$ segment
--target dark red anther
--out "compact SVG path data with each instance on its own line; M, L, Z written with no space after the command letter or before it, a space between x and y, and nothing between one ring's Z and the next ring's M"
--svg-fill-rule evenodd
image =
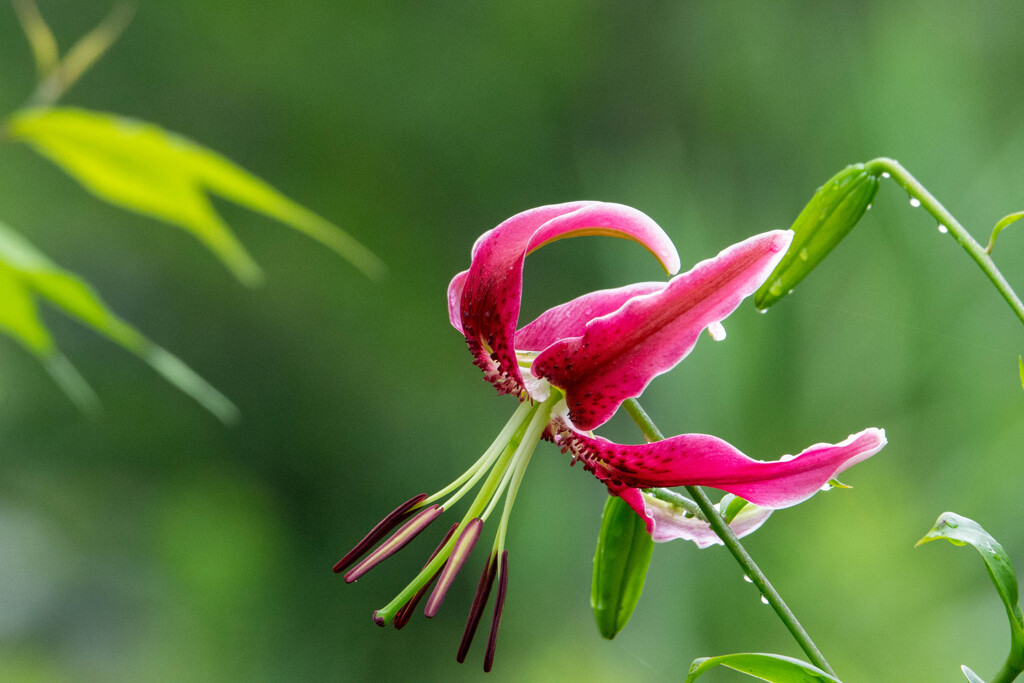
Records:
M434 617L440 608L449 589L458 573L464 565L477 541L482 530L483 522L480 518L475 518L468 522L462 532L456 540L450 555L427 602L424 612L427 617Z
M495 578L498 564L497 557L492 553L489 557L482 573L472 605L466 627L457 654L457 662L463 663L467 655L487 601Z
M438 505L432 505L423 509L407 522L386 541L378 547L345 575L345 582L350 583L356 580L382 561L402 548L407 544L442 514L443 508Z
M492 667L495 651L498 630L505 599L508 577L507 551L503 551L501 559L501 565L499 573L499 581L498 592L494 609L493 620L484 662L484 671L489 673Z
M401 505L388 515L380 522L348 553L333 568L334 573L341 573L363 555L388 533L412 514L409 510L428 497L427 494L419 494Z
M393 622L396 629L401 629L407 624L415 608L418 603L430 588L436 578L441 571L444 565L434 573L431 578L396 614ZM438 546L433 552L424 567L425 569L447 543L458 527L458 523L454 523Z

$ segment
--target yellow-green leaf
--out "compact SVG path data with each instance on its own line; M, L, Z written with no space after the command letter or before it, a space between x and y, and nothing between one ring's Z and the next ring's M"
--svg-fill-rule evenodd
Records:
M813 665L787 656L763 653L739 653L728 655L696 659L692 664L684 683L692 683L710 669L719 666L724 666L771 683L840 683L838 679Z
M259 267L211 204L209 194L215 194L280 221L330 247L370 277L382 276L385 268L379 259L346 232L291 200L260 179L220 155L193 142L150 124L108 114L78 109L56 108L27 110L14 115L9 124L10 135L33 146L40 153L52 160L96 196L120 207L148 215L188 230L211 250L245 283L256 284L262 277Z
M36 301L43 300L142 358L170 382L189 395L223 421L230 422L237 418L237 411L232 403L179 360L147 339L133 327L113 314L99 297L86 283L55 265L20 235L0 222L0 312L0 331L14 338L41 360L46 368L69 396L85 410L91 410L97 406L95 395L70 363L59 351L39 315Z

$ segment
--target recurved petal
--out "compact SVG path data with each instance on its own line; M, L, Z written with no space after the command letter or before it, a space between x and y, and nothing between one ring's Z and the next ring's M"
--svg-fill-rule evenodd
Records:
M594 234L617 236L639 242L656 256L668 272L675 272L679 266L678 254L665 233L656 223L640 211L622 205L597 202L576 202L537 208L518 214L481 236L474 246L470 268L453 279L448 291L449 313L453 326L463 332L479 366L483 369L488 380L504 393L522 390L523 382L516 360L514 342L520 307L523 262L527 254L549 242L571 236Z
M665 542L677 539L691 540L700 548L705 548L715 544L722 544L721 540L706 521L696 516L688 515L684 509L634 488L627 488L617 493L646 521L648 531L655 542ZM737 537L741 538L757 530L772 515L773 509L748 504L728 523Z
M582 430L592 430L609 419L624 400L639 396L654 377L669 370L689 354L703 329L725 318L764 281L786 251L792 238L792 231L771 231L750 238L728 248L715 257L697 264L691 271L673 278L663 289L630 299L614 312L590 321L581 335L557 341L544 350L532 365L533 375L545 378L564 391L573 423Z
M547 310L536 319L517 331L515 347L519 351L541 351L552 344L567 337L576 337L584 334L587 323L595 318L606 315L615 311L632 298L662 290L667 286L668 282L649 282L629 285L623 287L592 292Z
M886 443L884 430L871 428L850 436L839 444L817 444L794 456L785 456L778 461L768 462L752 459L720 438L703 434L684 434L653 443L638 445L623 445L577 431L565 422L558 424L563 430L556 442L584 461L585 465L616 494L623 488L641 488L701 485L717 488L734 494L760 507L776 509L791 506L806 500L845 470L877 453Z

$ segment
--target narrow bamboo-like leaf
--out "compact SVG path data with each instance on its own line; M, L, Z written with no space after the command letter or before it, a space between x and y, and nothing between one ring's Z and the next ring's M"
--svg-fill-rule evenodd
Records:
M969 683L985 683L985 681L968 667L962 664L961 669L963 673L967 679Z
M640 598L651 559L654 543L646 528L645 522L618 496L609 496L603 512L601 528L594 560L591 601L599 631L604 638L612 639L627 624Z
M958 546L971 545L979 552L983 559L991 579L1003 603L1010 621L1014 641L1019 649L1024 649L1024 619L1018 603L1018 585L1016 576L1009 558L1003 547L976 522L952 512L944 512L937 520L934 526L916 545L918 546L936 539L945 539Z
M26 142L62 168L95 195L115 205L177 225L194 234L244 282L251 285L260 281L262 272L209 201L210 192L285 223L328 246L372 278L382 275L385 268L379 259L347 233L279 193L273 187L218 154L151 124L80 109L36 109L21 112L12 118L8 126L12 137Z
M809 683L813 682L832 683L841 683L838 679L811 664L783 655L759 653L739 653L728 655L697 659L692 663L687 677L683 683L692 683L707 671L717 666L724 666L772 683Z
M139 356L171 383L193 398L223 421L230 422L237 418L237 411L232 403L178 359L147 339L133 327L113 314L93 290L84 282L55 265L20 235L0 222L0 331L14 338L39 358L53 378L78 405L87 411L97 406L95 395L71 364L59 351L38 313L36 302L41 299Z
M1024 211L1008 214L996 224L991 234L989 242L985 250L986 253L991 254L997 237L1002 230L1011 224L1023 218L1024 218Z
M787 253L759 290L753 295L756 307L764 311L785 296L823 260L853 228L871 205L879 186L879 179L866 171L863 163L847 167L832 178L816 192L791 227L795 234Z

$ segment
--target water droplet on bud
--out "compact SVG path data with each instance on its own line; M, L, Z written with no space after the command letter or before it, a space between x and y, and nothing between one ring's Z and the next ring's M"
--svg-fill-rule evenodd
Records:
M940 233L944 234L948 233L948 229L945 225L941 224L939 224L937 228Z
M763 595L762 595L760 599L763 604L768 605L769 603L768 599Z
M890 178L890 174L887 172L883 172L881 175L881 177L886 179L889 178Z
M803 261L807 261L809 258L809 254L808 249L804 248L800 250L799 254L799 258Z
M920 200L915 197L911 197L909 201L910 205L915 208L919 207L921 204Z
M743 575L743 579L745 582L752 583L752 579L747 575Z

